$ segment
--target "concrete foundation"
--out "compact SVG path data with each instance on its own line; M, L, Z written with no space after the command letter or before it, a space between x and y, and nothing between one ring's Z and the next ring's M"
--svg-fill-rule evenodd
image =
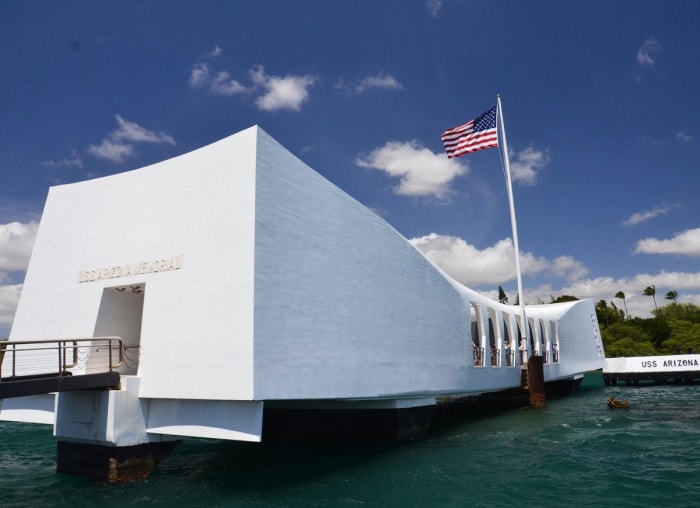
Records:
M435 398L429 398L419 402L396 401L372 401L357 404L341 403L319 407L310 403L308 407L288 407L266 404L263 423L263 441L282 441L295 440L318 441L353 440L404 440L418 437L428 432L436 406Z
M57 471L115 482L123 482L147 477L157 465L180 442L177 438L147 432L147 422L149 401L139 399L138 390L140 379L136 377L122 377L121 389L117 390L90 390L58 393L56 407L56 418L54 433L57 439Z
M122 483L146 478L151 474L160 461L172 451L180 441L151 442L132 446L111 446L61 441L57 442L57 472L88 477L107 481L111 483Z

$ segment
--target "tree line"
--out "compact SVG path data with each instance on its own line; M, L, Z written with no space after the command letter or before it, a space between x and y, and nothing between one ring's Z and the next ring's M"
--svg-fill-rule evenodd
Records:
M600 300L596 305L596 310L607 357L634 356L644 356L700 352L700 307L690 303L678 303L675 295L671 302L661 307L655 305L652 318L631 318L612 304L608 305L605 300Z
M668 355L673 354L700 353L700 307L691 303L677 303L678 295L676 291L669 291L664 298L670 302L660 307L657 304L655 296L656 291L653 285L647 287L642 294L652 298L654 305L651 318L630 317L626 307L625 296L622 291L617 292L614 298L622 300L625 309L619 309L613 301L609 302L602 299L596 303L595 308L607 357Z

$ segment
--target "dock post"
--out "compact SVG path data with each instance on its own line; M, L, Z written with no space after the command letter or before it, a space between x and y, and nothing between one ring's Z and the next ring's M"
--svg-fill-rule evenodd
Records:
M543 357L538 355L532 355L528 360L527 368L528 372L528 388L531 407L539 408L544 407L546 401L543 364Z

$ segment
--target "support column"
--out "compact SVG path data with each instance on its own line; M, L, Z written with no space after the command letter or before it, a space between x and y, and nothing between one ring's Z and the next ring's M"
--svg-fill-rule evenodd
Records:
M146 432L150 401L138 398L139 378L123 376L120 390L90 390L59 393L56 406L56 420L54 431L57 441L57 472L91 477L116 483L129 481L147 477L159 463L180 441L173 437Z

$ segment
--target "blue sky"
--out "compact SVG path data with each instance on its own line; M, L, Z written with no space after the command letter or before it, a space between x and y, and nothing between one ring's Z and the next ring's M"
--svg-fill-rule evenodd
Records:
M411 0L357 1L38 1L0 0L0 337L8 335L48 187L126 171L185 153L257 124L307 164L387 220L456 279L494 298L500 284L514 303L516 292L508 202L499 151L493 148L448 161L439 134L490 109L501 94L513 179L526 301L531 304L564 294L613 301L616 291L625 292L630 315L648 317L654 302L641 291L653 283L659 306L670 289L678 292L678 301L700 304L700 178L698 168L700 153L700 3L693 1L503 1Z

